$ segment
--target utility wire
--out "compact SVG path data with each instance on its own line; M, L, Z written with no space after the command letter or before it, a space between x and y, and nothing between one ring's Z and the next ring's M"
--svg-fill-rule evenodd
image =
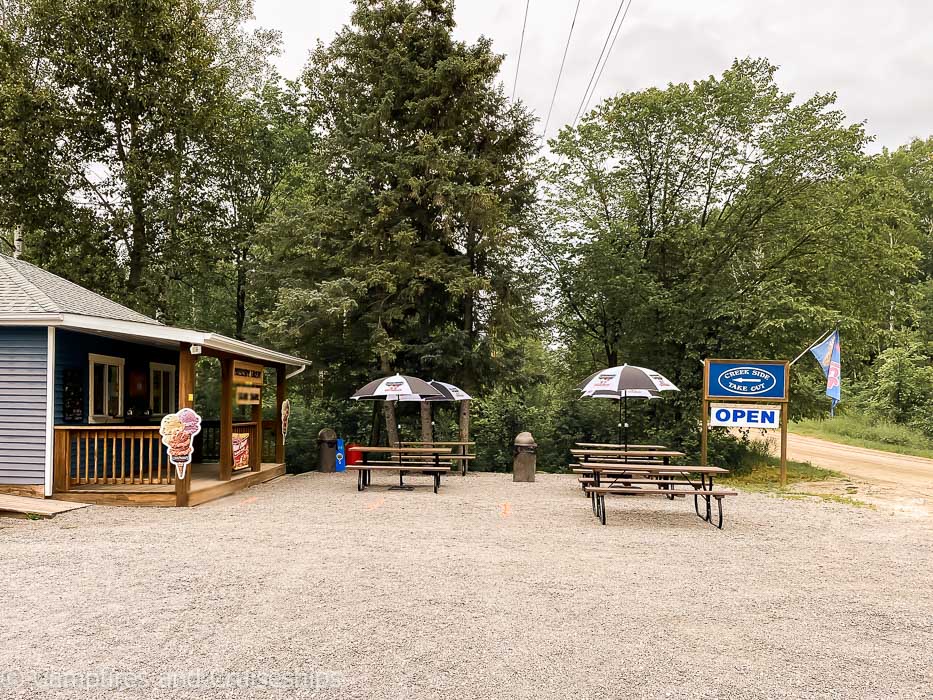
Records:
M618 7L612 22L610 26L593 70L591 74L580 103L574 118L572 126L575 126L583 109L586 99L602 61L608 45L615 29L618 19L626 0L621 0Z
M542 133L542 139L546 138L549 123L555 102L570 43L574 28L581 0L577 0L575 9L564 51L557 79L547 115L543 132Z
M526 5L522 29L520 44L517 61L511 99L514 103L516 91L520 65L524 41L529 9L530 4L530 0L526 0Z
M633 0L629 0L628 4L617 27L616 32L606 54L605 59L593 85L592 90L583 107L580 114L585 113L594 94L598 83L600 79L621 31L624 22L631 7Z

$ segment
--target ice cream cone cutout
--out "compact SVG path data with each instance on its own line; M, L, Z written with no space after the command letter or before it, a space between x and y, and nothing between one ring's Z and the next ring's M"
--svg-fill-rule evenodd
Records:
M162 418L160 429L160 433L163 445L167 448L169 460L175 467L177 477L180 481L185 478L186 470L192 459L193 451L193 438L201 431L201 418L196 412L189 408L184 408L176 413L168 414Z
M290 410L290 399L286 399L282 402L281 411L281 422L282 440L283 444L286 442L289 424Z

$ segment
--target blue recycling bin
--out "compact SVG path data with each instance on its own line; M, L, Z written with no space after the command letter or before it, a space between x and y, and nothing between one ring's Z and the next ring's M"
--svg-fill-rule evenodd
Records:
M337 438L336 457L336 464L335 468L337 472L342 472L346 470L345 447L343 438Z

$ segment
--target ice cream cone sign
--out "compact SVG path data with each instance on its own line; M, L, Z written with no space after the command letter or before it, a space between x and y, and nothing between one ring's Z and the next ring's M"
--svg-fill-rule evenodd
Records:
M283 445L286 441L289 423L290 411L290 399L285 399L282 404L281 411L281 423L282 439Z
M170 462L175 466L178 480L185 479L186 470L192 459L193 451L193 438L201 431L201 418L196 412L189 408L184 408L176 413L168 414L161 420L160 431L161 439L167 450Z

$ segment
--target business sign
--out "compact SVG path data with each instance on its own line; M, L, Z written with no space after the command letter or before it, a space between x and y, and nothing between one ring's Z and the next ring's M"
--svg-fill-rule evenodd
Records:
M247 386L261 386L263 383L263 366L258 364L238 360L234 360L232 364L232 383L236 385Z
M731 427L769 429L781 429L781 407L747 405L741 406L733 406L713 405L710 412L709 425L715 427Z
M237 405L257 405L261 404L261 389L257 387L236 387L235 401Z
M788 363L781 361L706 360L706 383L705 390L707 399L738 399L750 401L787 401L788 393Z

